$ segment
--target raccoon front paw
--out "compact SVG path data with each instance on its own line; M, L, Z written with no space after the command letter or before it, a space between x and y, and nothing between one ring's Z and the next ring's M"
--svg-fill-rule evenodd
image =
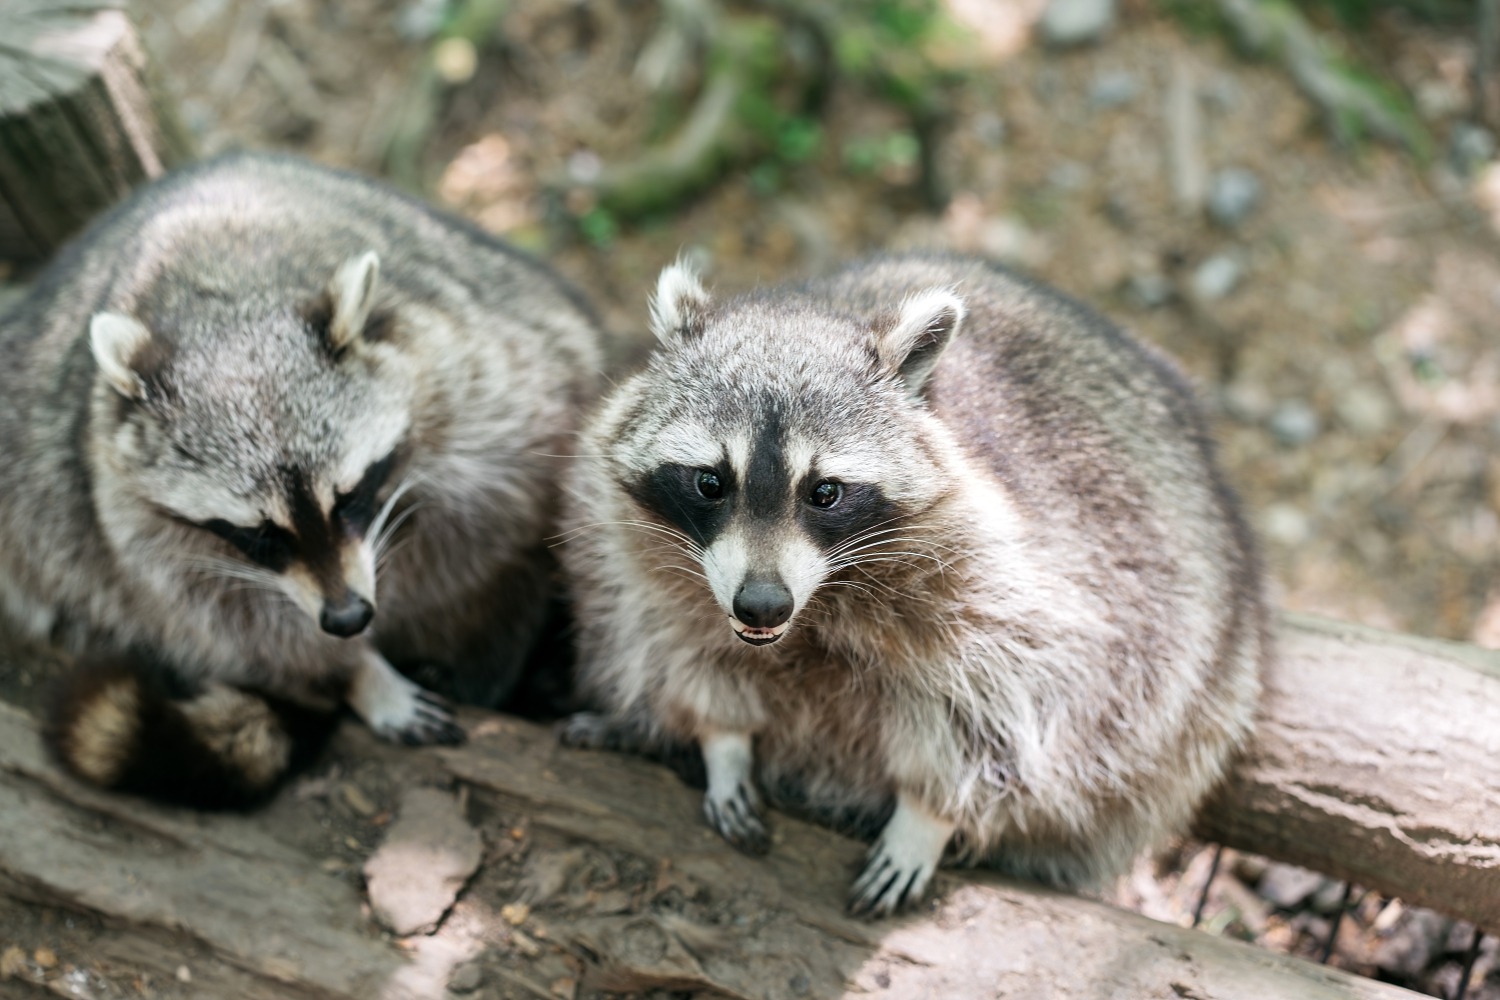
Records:
M422 688L401 675L380 656L371 654L356 673L348 698L350 705L376 735L383 739L408 745L456 745L464 742L467 736L454 717L452 708L443 698Z
M881 840L873 847L864 867L851 889L848 910L851 915L878 918L898 912L921 898L936 868L936 860L903 856Z
M708 823L732 846L750 855L763 855L769 851L770 839L758 793L748 782L739 782L728 794L716 795L712 786L704 798L704 815Z
M863 869L851 888L848 910L852 915L878 918L898 912L921 899L943 855L943 850L953 834L953 824L928 813L912 799L904 795L898 797L897 808L873 846Z
M558 724L557 731L559 742L565 746L581 749L635 752L641 749L643 744L637 727L603 714L579 711Z

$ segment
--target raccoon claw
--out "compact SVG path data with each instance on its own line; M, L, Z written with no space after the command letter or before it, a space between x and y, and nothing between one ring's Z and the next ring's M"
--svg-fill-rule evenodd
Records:
M464 742L466 735L454 718L451 705L439 696L418 686L396 672L379 657L370 657L356 676L349 696L350 704L376 735L383 739L408 745L454 745Z
M935 869L935 863L924 858L904 857L882 839L874 846L864 867L851 888L848 911L851 915L874 919L894 914L917 902L923 895Z
M739 783L728 796L717 798L711 792L704 797L704 814L707 821L729 844L748 855L764 855L770 849L770 836L764 820L758 794L747 783Z
M416 703L413 722L398 735L404 745L435 745L452 746L461 744L466 741L466 732L454 719L451 705L444 699L426 690L419 690L415 698Z

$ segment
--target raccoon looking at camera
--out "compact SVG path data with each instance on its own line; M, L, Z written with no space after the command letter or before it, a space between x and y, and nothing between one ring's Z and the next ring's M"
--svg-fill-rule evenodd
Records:
M933 255L868 259L825 279L715 303L682 265L662 273L651 313L660 347L645 369L617 388L587 425L566 483L564 562L572 582L580 631L580 681L605 714L570 719L563 738L578 745L697 743L706 768L705 817L731 844L754 852L768 848L762 800L880 831L849 901L853 911L880 916L918 900L943 855L1069 886L1092 884L1122 870L1139 851L1183 825L1249 731L1268 642L1261 579L1251 538L1216 465L1200 409L1173 364L1080 305L983 261Z
M93 664L72 675L49 729L53 747L68 768L94 783L205 805L239 805L273 787L332 688L381 737L408 743L455 742L463 737L444 701L396 670L431 679L450 697L493 705L513 688L547 615L557 479L579 409L594 397L600 365L599 329L588 307L549 270L474 228L375 183L290 158L238 154L168 176L111 213L62 254L0 325L0 398L0 606L32 635L55 640Z

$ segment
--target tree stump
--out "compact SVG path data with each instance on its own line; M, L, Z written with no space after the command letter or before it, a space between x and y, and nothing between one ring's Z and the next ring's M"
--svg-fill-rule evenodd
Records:
M153 76L146 54L127 15L109 0L6 0L0 7L0 261L29 261L45 257L97 215L119 201L136 186L191 158L191 145Z

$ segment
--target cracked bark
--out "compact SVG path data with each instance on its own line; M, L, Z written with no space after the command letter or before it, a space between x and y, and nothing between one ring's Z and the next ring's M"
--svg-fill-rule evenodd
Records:
M1116 910L1100 903L970 872L942 872L933 903L922 914L875 924L848 919L840 907L863 846L779 815L769 857L747 858L726 847L700 823L698 796L663 768L635 758L559 748L548 729L502 716L470 712L471 742L463 748L415 750L382 746L353 725L339 735L338 754L381 769L396 789L429 783L466 786L476 816L521 817L535 833L532 860L609 857L619 870L657 871L656 883L589 900L558 893L565 876L538 880L552 887L498 896L482 872L459 902L471 931L488 918L500 932L505 905L528 902L527 931L584 968L583 989L685 989L738 997L874 995L967 997L1011 993L1053 996L1398 997L1405 991ZM1500 916L1500 797L1493 763L1500 749L1500 673L1493 653L1308 619L1288 618L1281 629L1281 663L1269 676L1264 720L1249 754L1201 820L1202 831L1234 845L1356 879L1361 885L1494 926ZM93 950L118 968L170 978L177 955L194 955L194 987L249 997L440 997L451 968L474 956L448 938L450 925L395 948L365 914L360 889L279 837L267 815L211 816L157 808L82 787L58 773L42 754L30 716L0 705L0 913L59 905L102 919ZM548 985L512 954L493 967L496 981ZM492 863L508 837L503 824L481 825ZM699 919L663 900L691 898Z

